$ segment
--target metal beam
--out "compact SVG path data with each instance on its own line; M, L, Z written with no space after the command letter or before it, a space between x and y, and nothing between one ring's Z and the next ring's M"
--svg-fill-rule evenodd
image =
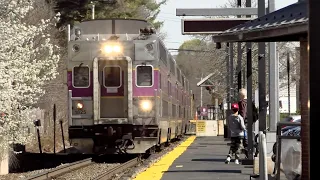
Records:
M247 73L247 118L247 129L248 143L248 147L247 147L249 164L251 165L255 164L253 162L254 157L253 156L253 136L254 138L253 129L253 121L252 96L252 46L251 42L247 42L246 45L246 49ZM246 0L246 7L251 7L251 0ZM250 16L247 16L247 18L250 18Z
M212 36L212 40L215 42L268 42L272 42L293 41L299 41L301 37L307 37L308 26L308 22L304 22L306 23L301 23L284 26L281 26L273 28L265 29L261 29L254 31L243 32L229 33L225 33L220 35Z
M235 99L235 95L234 82L234 45L235 44L231 43L229 45L229 50L230 66L230 83L231 99L231 103L234 103Z
M265 58L266 50L265 42L259 42L258 45L258 77L259 87L258 85L259 93L259 132L265 132L266 128L266 116L267 112L266 99L266 62ZM259 173L261 176L261 180L266 180L265 176L263 176L267 167L263 160L264 154L260 153L259 154L259 160L260 158L259 165ZM258 16L261 17L265 15L265 0L258 0Z
M252 45L249 41L248 43L247 41L246 46L247 72L247 122L248 140L248 159L252 161L251 163L253 164L253 123L253 119L252 98L253 100L252 95Z
M176 9L176 16L228 16L235 15L233 16L244 15L257 15L258 13L258 9L256 8L251 8L245 7L247 8L208 8L190 9Z
M258 85L259 93L259 131L265 131L266 129L266 113L267 109L266 102L266 73L265 48L265 43L263 42L259 42L258 45L258 75L259 87ZM261 17L265 15L265 0L258 0L259 17Z
M185 49L180 49L170 48L166 50L179 51L194 52L200 52L213 53L212 51L199 50Z

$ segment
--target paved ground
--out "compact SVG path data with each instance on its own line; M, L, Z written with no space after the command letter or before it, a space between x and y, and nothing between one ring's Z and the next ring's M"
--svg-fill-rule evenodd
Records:
M224 137L197 137L194 142L190 145L184 153L175 160L167 171L165 171L161 179L162 180L224 180L249 180L249 176L253 171L253 167L251 166L236 165L232 160L230 164L225 164L224 162L230 146L227 146L228 141L224 141Z

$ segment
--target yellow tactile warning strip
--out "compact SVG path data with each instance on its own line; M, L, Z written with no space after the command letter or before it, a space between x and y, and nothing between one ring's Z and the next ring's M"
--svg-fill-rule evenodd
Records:
M197 136L192 136L178 146L172 151L167 154L163 157L157 162L143 172L138 175L137 176L134 180L160 180L163 175L164 172L168 170L171 165L175 160L177 158L192 144L196 137Z

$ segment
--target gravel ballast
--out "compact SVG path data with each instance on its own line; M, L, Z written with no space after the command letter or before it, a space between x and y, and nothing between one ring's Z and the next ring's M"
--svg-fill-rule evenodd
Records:
M166 147L161 151L151 155L140 164L137 167L131 168L124 172L115 176L112 180L130 180L136 177L140 173L144 171L155 163L159 161L161 158L183 142L189 137L185 136L179 141L171 142L170 146ZM88 180L92 179L105 172L109 169L115 166L119 165L119 163L95 163L88 166L84 167L63 175L55 179L58 180ZM6 175L0 175L0 180L20 180L44 172L50 171L55 168L45 169L38 170L22 173L14 173ZM63 164L57 167L62 167L68 164Z
M93 164L77 170L71 172L57 178L57 180L88 180L92 179L96 177L102 173L115 166L120 165L118 164L102 164L96 163L98 164Z
M185 141L189 136L183 136L180 141L173 142L167 147L162 150L162 151L155 154L152 154L149 158L145 160L138 166L134 168L132 168L117 177L113 178L113 180L130 180L135 178L136 176L150 167L155 163L157 162L164 156L170 152L175 148Z
M0 180L19 180L27 178L32 176L38 174L49 171L53 169L55 169L55 168L52 168L48 169L42 169L28 172L20 173L12 173L5 175L0 175ZM56 167L56 168L60 167L62 167L68 164L63 164L61 165Z

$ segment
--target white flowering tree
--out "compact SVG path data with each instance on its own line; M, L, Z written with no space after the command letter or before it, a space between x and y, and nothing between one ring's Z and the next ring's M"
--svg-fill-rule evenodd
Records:
M0 1L0 116L0 135L0 150L8 148L8 142L23 143L27 143L30 138L26 132L27 127L32 125L34 118L30 116L30 112L41 96L45 93L43 85L57 76L57 69L59 58L59 48L53 45L49 35L44 32L54 24L48 20L41 20L36 26L24 23L24 18L32 11L35 0L11 0L9 1ZM5 117L2 116L5 112Z

